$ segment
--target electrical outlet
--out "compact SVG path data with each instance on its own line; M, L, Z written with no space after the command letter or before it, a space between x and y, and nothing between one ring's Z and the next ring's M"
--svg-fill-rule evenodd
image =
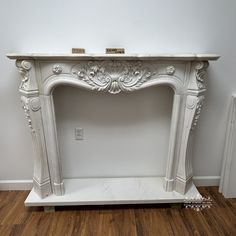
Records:
M75 129L75 140L83 140L83 128L78 127L76 128Z

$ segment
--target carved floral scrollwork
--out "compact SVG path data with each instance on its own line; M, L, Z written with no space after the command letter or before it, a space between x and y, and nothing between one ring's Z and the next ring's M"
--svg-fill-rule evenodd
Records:
M59 65L54 65L52 70L54 74L58 74L62 73L62 67Z
M173 75L175 72L175 67L173 66L170 66L166 67L166 74L169 75Z
M192 123L191 130L194 130L200 117L201 110L203 105L204 97L203 95L199 97L198 96L197 103L192 105L190 108L190 106L187 108L191 109L195 108L195 111ZM196 109L195 107L196 105Z
M32 125L32 121L30 115L29 101L26 97L22 96L21 95L21 99L22 107L23 108L25 115L26 120L27 118L28 124L28 125L31 131L34 132L33 126Z
M20 75L22 79L20 87L20 89L25 89L27 88L27 84L29 80L29 72L32 66L30 62L25 60L19 61L20 60L16 61L16 65L19 71Z
M23 111L24 109L25 116L28 122L28 125L31 131L31 132L35 132L35 131L32 125L32 120L30 114L30 109L35 112L39 110L41 107L39 97L30 98L24 97L26 96L21 96L21 100Z
M205 86L204 82L207 77L207 73L206 69L208 68L209 64L208 62L197 62L195 66L195 71L196 75L197 85L199 89L204 89L205 87Z
M112 94L116 94L122 91L132 91L138 88L150 78L154 73L151 73L149 69L144 67L141 62L114 61L98 61L94 62L90 61L85 65L75 65L72 69L72 74L77 76L79 80L83 81L90 85L94 90L101 91L107 91Z

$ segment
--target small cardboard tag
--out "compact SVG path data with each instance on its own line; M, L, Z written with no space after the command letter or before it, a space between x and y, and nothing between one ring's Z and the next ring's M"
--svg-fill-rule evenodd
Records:
M72 54L84 54L85 53L85 49L83 48L72 48Z
M124 54L125 53L125 49L123 48L106 48L106 54Z

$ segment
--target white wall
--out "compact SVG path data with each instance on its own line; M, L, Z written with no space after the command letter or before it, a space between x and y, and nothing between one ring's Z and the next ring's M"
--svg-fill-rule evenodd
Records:
M171 113L173 93L171 89L167 87L162 88L160 87L151 88L127 94L121 94L115 95L109 94L93 93L75 88L67 88L61 87L56 89L54 95L58 130L59 144L62 161L63 172L65 177L106 176L150 176L157 175L161 176L165 175L167 151L167 146L169 137ZM84 141L79 141L74 139L75 134L74 130L76 126L84 128ZM74 104L69 105L70 101Z
M20 104L19 96L17 92L19 83L18 74L13 61L8 60L4 55L9 52L70 52L72 47L85 47L87 52L98 53L103 53L106 47L124 47L127 53L170 53L205 52L219 53L222 57L219 61L211 63L209 70L208 88L205 104L196 133L193 159L194 165L194 176L219 176L220 172L228 105L230 96L236 89L235 67L236 41L236 33L235 29L236 19L236 0L167 0L163 1L153 0L142 1L138 0L88 0L84 1L72 0L65 1L57 0L43 0L39 1L23 0L18 0L1 1L0 14L0 69L1 73L0 90L0 180L15 180L31 179L33 170L33 157L30 135ZM170 114L172 97L170 88L154 88L128 96L132 98L116 96L107 102L104 95L95 95L91 97L85 92L71 88L57 88L56 93L56 106L58 118L59 139L63 162L67 159L72 162L64 165L64 173L66 177L72 169L72 176L95 174L111 174L109 168L113 162L108 160L109 154L115 146L111 146L111 140L99 139L101 127L97 126L93 129L89 130L92 120L86 120L84 107L88 105L94 106L94 102L102 108L105 114L109 114L110 108L114 118L106 129L107 134L112 134L112 126L117 134L114 138L114 143L125 145L125 140L119 140L120 135L125 131L118 128L123 121L122 114L127 115L130 121L135 118L137 122L146 119L147 123L142 126L137 130L129 126L126 135L126 140L133 139L140 133L142 134L136 144L137 150L126 146L131 153L133 159L141 150L141 143L147 142L152 148L146 157L137 156L137 161L133 162L124 160L128 158L122 150L120 154L126 164L115 162L117 168L113 174L125 174L130 171L135 174L141 174L154 173L157 166L157 174L162 174L163 170L160 166L165 164L164 154L166 154ZM73 141L74 125L84 125L85 132L91 143L97 140L96 145L104 145L104 142L109 141L109 151L100 153L100 160L94 160L94 165L91 170L84 159L73 160L74 156L80 158L79 151L84 155L90 154L86 148L86 142ZM135 105L135 100L139 101L142 109L146 107L147 117L135 108L133 114L129 110L129 106ZM96 125L104 121L109 122L109 119L100 112ZM157 103L154 110L146 104L153 104L154 99ZM143 169L140 165L142 158L147 164ZM72 111L73 119L67 116L67 111ZM158 131L152 135L145 129ZM120 110L120 113L113 107L113 101ZM98 162L105 168L96 169ZM79 110L77 104L84 109ZM122 104L126 112L122 112ZM155 154L159 160L154 160ZM99 102L104 101L104 106ZM118 114L118 119L113 114ZM115 126L115 120L119 125ZM92 154L97 152L93 149ZM89 114L95 116L94 112Z

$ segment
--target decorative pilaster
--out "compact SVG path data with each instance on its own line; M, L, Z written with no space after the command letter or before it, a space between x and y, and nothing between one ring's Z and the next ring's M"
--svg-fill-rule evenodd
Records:
M21 82L19 90L20 90L22 107L24 111L27 122L30 129L32 138L34 155L35 158L34 163L34 168L33 185L35 190L41 198L43 198L51 194L52 192L47 160L47 154L45 146L45 142L43 128L41 106L38 90L36 90L36 84L35 78L32 78L32 75L34 75L34 69L31 62L23 60L25 61L17 61L17 66L19 70L21 77ZM30 85L30 81L32 82Z
M204 82L207 77L206 70L208 66L208 62L192 62L191 68L188 80L189 80L188 86L187 90L185 94L174 94L174 100L172 114L171 130L170 135L168 155L166 174L164 185L165 191L171 191L175 190L180 193L185 194L188 189L192 183L192 178L193 174L192 167L192 151L191 142L192 136L191 134L195 128L199 119L203 103L204 97L204 93L206 89Z

